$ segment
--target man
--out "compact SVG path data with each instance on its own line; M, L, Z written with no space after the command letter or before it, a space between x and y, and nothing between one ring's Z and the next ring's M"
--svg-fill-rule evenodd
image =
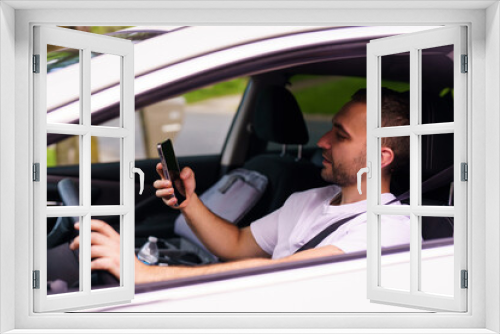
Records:
M366 214L361 214L349 220L312 249L296 252L303 245L332 223L366 211L366 191L359 195L357 188L357 172L366 165L366 90L359 90L352 98L332 119L332 128L316 143L323 151L323 168L321 172L323 179L335 185L293 194L280 209L254 222L248 227L240 229L211 212L200 200L195 192L196 185L193 171L189 168L184 168L181 173L186 199L176 207L177 199L172 197L173 189L170 181L164 179L161 164L156 165L161 179L154 182L156 193L170 207L179 209L196 235L212 253L227 262L197 267L171 266L167 267L149 266L136 259L136 283L158 281L258 266L273 263L300 260L330 255L337 255L366 249ZM92 240L92 269L104 269L119 277L119 261L118 234L106 223L94 220L92 224L93 235ZM392 173L408 161L409 139L404 137L383 138L381 145L381 203L400 204L389 191ZM384 89L382 95L382 126L400 126L409 124L407 95ZM381 243L383 247L408 243L410 234L409 218L400 216L383 216ZM70 247L74 249L78 248L79 242L77 237ZM362 189L366 190L366 177L362 178Z

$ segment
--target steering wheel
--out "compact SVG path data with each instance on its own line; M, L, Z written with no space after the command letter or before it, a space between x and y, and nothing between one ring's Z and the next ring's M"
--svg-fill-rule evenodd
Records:
M79 250L70 251L69 245L76 236L78 236L78 232L74 228L74 224L78 221L78 217L58 217L56 223L51 231L47 236L47 247L49 251L63 244L67 244L67 247L63 247L60 249L66 249L74 254L75 258L79 259ZM65 206L79 206L78 192L77 188L71 179L66 178L58 182L57 189L62 201ZM92 285L119 285L119 280L108 272L106 271L101 270L92 272L92 278L91 276ZM68 270L73 270L72 268L68 268ZM74 270L79 270L79 268L75 268Z

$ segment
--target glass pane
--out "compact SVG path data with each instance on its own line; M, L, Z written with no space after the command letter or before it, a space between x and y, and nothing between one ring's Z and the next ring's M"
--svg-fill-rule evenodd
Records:
M410 166L409 162L410 150L410 136L401 136L399 137L387 137L381 138L381 156L383 160L381 162L382 169L380 174L381 178L381 205L393 204L393 197L388 194L390 188L390 192L396 197L403 194L408 194L407 199L403 199L402 203L409 204L410 176Z
M185 122L181 130L177 128L171 128L167 125L162 126L162 131L166 133L173 131L179 131L178 137L174 142L176 153L179 151L178 156L190 156L197 155L220 154L222 150L229 129L233 119L234 113L227 113L223 112L219 113L213 111L208 111L205 113L195 110L190 111L186 111L185 118ZM236 111L237 107L233 110ZM166 136L164 140L168 138ZM192 143L198 143L195 145Z
M454 49L452 45L421 50L422 86L422 105L421 124L449 122L454 122L454 117L453 101L454 95L454 59L453 61Z
M65 139L58 142L47 147L47 205L69 205L73 206L81 204L79 197L79 186L80 164L79 158L80 154L80 136L70 136ZM55 135L47 134L48 139Z
M146 147L147 138L143 124L143 120L141 112L135 112L135 160L143 160L149 158L158 158L158 154L156 148L156 143L150 147ZM118 117L113 119L106 121L100 124L100 126L119 127L120 123L120 118ZM108 158L111 160L104 162L112 162L119 161L119 158L117 154L115 154ZM153 138L150 142L154 142ZM148 148L149 152L145 152ZM149 157L145 154L149 153ZM152 155L156 153L156 156Z
M409 101L410 79L410 52L381 56L381 85L382 89L381 96L381 104L380 127L406 126L410 124L409 117ZM394 81L400 83L394 85ZM391 85L387 84L391 81Z
M169 138L173 139L177 157L199 155L221 154L224 143L248 82L248 78L242 77L208 86L182 95L179 100L175 100L175 105L163 110L163 120L155 126L156 131L161 131L161 141L148 141L147 146L150 151L156 144ZM152 158L157 158L157 153L152 151ZM145 111L145 118L149 117ZM149 129L145 132L150 133Z
M393 215L381 215L379 218L381 250L382 254L381 259L381 279L380 286L385 288L397 290L410 291L410 254L409 250L410 236L410 229L409 216Z
M453 202L454 148L454 134L439 134L437 135L425 135L421 136L422 158L422 179L422 205L436 205L453 206ZM436 188L436 181L439 186Z
M92 57L90 78L91 84L91 125L99 125L107 118L100 110L109 105L116 105L115 111L119 114L121 99L121 56L106 54L101 54L93 51L90 56ZM121 127L121 122L119 122L114 126Z
M76 292L80 290L80 286L79 281L80 277L79 254L79 247L77 243L70 248L74 239L80 235L78 230L74 229L74 223L82 220L78 217L59 217L55 218L47 218L47 229L48 233L47 238L47 294L51 295L56 294L61 294L71 292ZM72 232L60 233L67 230Z
M92 194L92 205L121 205L121 166L120 162L121 152L121 138L91 137L91 156L92 166L91 170ZM100 163L108 163L115 162L114 164L106 167L99 166Z
M292 93L296 99L302 113L308 129L309 137L309 141L304 147L317 148L316 144L321 137L327 132L331 130L332 124L332 118L351 98L358 90L366 88L366 78L360 77L328 76L326 75L295 75L290 80L290 85L287 87ZM281 151L281 145L274 143L268 143L268 151ZM290 149L290 154L294 155L297 148L292 146Z
M136 152L138 147L138 140L142 138L149 158L158 158L158 153L156 144L164 141L168 138L172 139L176 144L176 155L182 154L183 150L187 150L187 154L195 155L188 147L190 142L188 137L192 135L191 140L195 140L203 133L203 129L199 128L195 130L191 129L193 125L196 126L197 119L190 112L188 119L190 123L194 122L195 124L189 124L187 129L183 131L184 120L187 115L187 103L185 97L178 97L159 102L140 109L138 113L141 117L140 123L136 121ZM204 121L202 119L200 125L205 123L208 128L213 127L217 122ZM185 134L179 139L177 136L182 130ZM212 141L212 137L204 136L204 140ZM210 120L210 114L208 111L209 118ZM183 148L183 141L185 148Z
M72 49L51 45L47 45L47 118L47 123L79 124L80 119L80 50L76 49Z
M442 295L453 296L453 292L455 279L454 274L454 251L453 228L453 217L420 217L422 226L422 234L424 241L422 248L421 277L421 281L420 290L423 292Z
M120 236L122 216L103 216L101 217L92 217L92 239L91 254L93 266L100 269L92 270L91 285L92 290L116 287L120 287L121 255L121 236ZM106 269L101 268L102 264L106 266Z

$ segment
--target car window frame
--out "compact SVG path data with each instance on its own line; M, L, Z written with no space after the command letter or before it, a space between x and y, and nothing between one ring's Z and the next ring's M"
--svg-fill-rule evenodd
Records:
M251 77L252 75L265 73L272 70L283 69L299 65L318 63L338 59L338 55L331 55L327 53L334 46L342 45L343 41L323 41L325 42L306 46L297 46L293 48L285 48L272 53L262 53L259 57L248 59L243 59L220 66L208 67L204 72L185 76L160 86L154 90L146 91L136 95L136 112L140 109L161 101L169 99L207 86L241 77ZM248 83L232 122L221 151L223 158L222 169L242 163L241 159L235 162L224 153L231 142L230 138L234 127L238 124L237 119L244 105L246 95L251 85ZM119 114L119 104L115 103L99 110L98 113L106 113ZM371 38L359 38L349 43L364 45ZM194 57L159 69L172 68L180 64L188 64ZM362 57L363 53L361 46L355 46L360 49L355 51ZM230 50L238 46L233 46L216 52L222 52ZM214 51L196 58L198 59L212 55ZM304 61L302 57L311 57L315 60ZM253 43L259 43L272 38L267 38ZM54 135L59 140L64 136ZM382 38L388 35L381 35L375 38ZM328 30L324 28L316 31Z
M278 51L264 51L257 57L253 57L251 61L247 62L242 59L196 72L190 75L185 75L157 86L158 88L154 90L146 90L136 95L136 108L144 107L143 100L148 96L155 95L150 92L160 92L160 97L148 100L148 104L160 101L167 98L179 95L188 90L193 90L192 85L192 79L204 78L205 82L201 82L198 86L200 88L213 83L230 79L231 77L225 74L231 66L241 66L241 64L250 64L250 68L245 70L244 73L251 74L260 72L259 68L262 64L255 65L262 58L266 63L271 55L286 58L295 57L294 51L300 53L304 52L309 53L308 48L322 47L326 49L319 49L318 53L325 52L329 52L328 47L335 45L342 45L346 40L340 40L330 41L326 40L314 44L302 45L298 45L283 47ZM226 53L230 53L242 46L251 46L251 49L256 49L261 42L263 46L272 39L281 40L285 40L290 37L312 33L335 32L342 29L335 27L329 29L325 28L310 31L296 32L283 36L267 37L241 45L242 44L232 45L205 53L164 64L163 66L148 72L137 75L135 79L140 81L142 77L148 74L154 74L158 73L164 77L168 77L169 73L177 74L174 69L178 66L184 66L187 64L196 64L201 59L209 58L215 54L218 58ZM370 37L357 37L347 39L351 43L354 41L360 42L362 47L370 39L386 37L392 35L385 32L376 32ZM93 112L104 113L117 108L117 105L113 103ZM59 109L70 106L74 102L70 102L62 105L55 109L50 112L59 112ZM336 59L330 55L323 56L317 60ZM410 30L421 28L415 27L405 27ZM210 77L211 73L215 73L215 77ZM233 78L240 77L237 73ZM114 85L107 88L113 89ZM363 50L361 50L360 56L363 54ZM281 58L276 59L285 62ZM285 63L283 67L289 67ZM364 27L353 27L363 29ZM239 69L242 74L243 70Z

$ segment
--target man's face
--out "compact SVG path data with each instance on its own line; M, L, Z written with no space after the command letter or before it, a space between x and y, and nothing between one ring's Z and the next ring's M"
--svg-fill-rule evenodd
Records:
M366 104L358 102L349 102L336 114L332 121L332 129L328 132L318 141L317 145L323 149L323 168L321 172L322 177L325 181L334 183L342 187L356 185L357 181L357 173L361 168L366 167Z

